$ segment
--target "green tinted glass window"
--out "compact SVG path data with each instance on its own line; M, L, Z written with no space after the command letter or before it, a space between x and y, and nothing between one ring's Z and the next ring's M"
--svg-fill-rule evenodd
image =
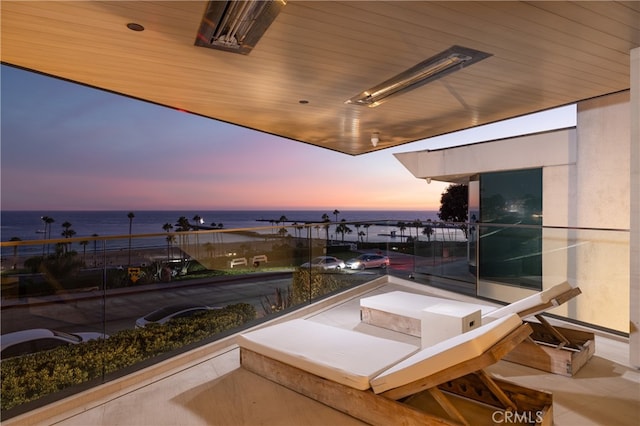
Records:
M541 289L542 279L542 260L541 256L542 240L542 169L523 170L489 173L480 175L480 211L481 219L478 263L480 279L506 283L534 289Z

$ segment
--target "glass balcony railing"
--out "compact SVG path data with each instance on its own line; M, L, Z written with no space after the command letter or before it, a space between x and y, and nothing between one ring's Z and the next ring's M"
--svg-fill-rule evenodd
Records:
M566 281L580 288L582 293L577 299L549 312L576 322L588 324L623 336L629 333L629 313L628 294L630 275L630 234L628 229L612 229L485 223L449 223L431 225L438 229L432 233L430 241L422 237L402 246L389 245L390 250L404 250L408 264L404 269L411 272L410 277L416 281L460 293L500 302L509 303L527 295ZM392 257L392 265L389 274L399 273L393 266L399 262Z
M248 327L387 274L477 295L477 283L485 280L504 285L513 285L570 280L579 282L588 303L602 293L597 286L604 279L618 281L626 279L620 268L628 267L628 232L538 227L513 243L517 246L503 251L505 228L496 225L460 224L380 221L369 223L326 223L224 230L220 229L183 232L2 242L1 308L2 353L0 362L2 385L2 418L9 418L237 332ZM566 315L585 322L602 320L578 306ZM608 296L608 303L624 304L624 294ZM355 260L363 254L370 254L372 258ZM500 240L488 240L501 233Z
M79 391L236 332L247 327L386 274L388 268L380 267L346 269L344 261L358 257L366 248L386 253L386 244L349 242L347 225L324 224L318 225L264 227L247 229L190 231L124 236L71 238L2 242L2 362L2 418L12 417L75 391Z

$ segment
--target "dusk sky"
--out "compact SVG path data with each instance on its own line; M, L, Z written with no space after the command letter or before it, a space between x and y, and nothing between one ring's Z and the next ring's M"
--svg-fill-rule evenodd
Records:
M1 210L210 210L255 209L292 210L296 209L383 210L438 210L441 195L448 184L417 179L394 157L393 153L438 148L575 125L575 108L571 106L501 123L468 130L355 157L135 100L6 66L1 66Z

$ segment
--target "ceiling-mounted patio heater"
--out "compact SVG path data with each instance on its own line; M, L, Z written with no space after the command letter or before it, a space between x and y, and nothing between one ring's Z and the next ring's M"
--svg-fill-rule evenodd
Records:
M490 56L491 54L459 46L453 46L448 49L373 87L364 91L349 99L344 103L363 106L376 107L389 98L409 91L454 72Z
M208 3L194 45L243 54L249 54L270 25L275 19L287 2L283 0L253 1L219 1L213 0Z

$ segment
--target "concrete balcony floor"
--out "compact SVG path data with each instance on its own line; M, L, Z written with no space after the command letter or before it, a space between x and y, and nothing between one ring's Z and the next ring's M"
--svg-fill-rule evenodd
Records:
M239 352L232 336L147 369L7 421L2 424L38 424L70 426L109 425L153 426L170 425L319 425L360 425L364 423L242 369L239 364ZM490 373L525 386L552 392L554 403L554 424L559 425L636 425L640 417L640 371L629 366L628 343L624 338L596 332L596 351L594 357L572 378L555 375L501 360L489 368ZM275 320L280 321L298 317L418 345L420 339L360 323L359 298L396 290L400 290L465 300L472 299L442 290L391 277L386 277Z

